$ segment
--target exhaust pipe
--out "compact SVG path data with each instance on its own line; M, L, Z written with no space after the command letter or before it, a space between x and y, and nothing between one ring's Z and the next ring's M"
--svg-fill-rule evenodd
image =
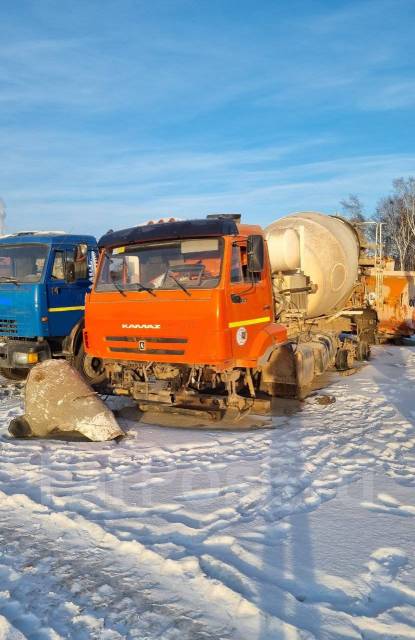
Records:
M81 435L92 441L106 441L125 435L115 419L114 415L98 396L88 385L77 371L64 360L48 360L37 365L31 370L27 379L25 390L25 414L12 420L9 426L9 432L15 437L47 437L52 435L67 434Z

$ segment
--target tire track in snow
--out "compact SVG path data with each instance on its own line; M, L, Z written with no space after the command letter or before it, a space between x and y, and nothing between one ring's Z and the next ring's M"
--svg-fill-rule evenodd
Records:
M0 594L0 610L29 638L74 638L81 640L92 638L127 638L160 637L164 639L207 640L245 639L246 634L255 638L259 621L266 625L271 637L281 637L296 640L311 640L312 636L269 616L260 613L248 602L219 583L208 580L200 574L196 560L187 560L180 563L165 560L136 542L122 543L114 536L79 516L74 520L63 514L57 514L25 497L0 493L1 529L0 540L3 550L0 572L2 583L8 589ZM59 615L50 615L50 606L55 607ZM45 605L45 587L50 601Z

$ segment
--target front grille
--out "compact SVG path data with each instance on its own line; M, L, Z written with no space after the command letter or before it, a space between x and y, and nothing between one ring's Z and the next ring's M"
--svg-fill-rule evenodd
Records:
M134 336L108 336L105 338L107 342L119 343L120 342L134 343L135 346L109 346L108 351L115 353L134 353L142 355L148 354L151 355L184 355L184 349L175 349L167 348L163 345L180 344L187 344L187 338L144 336L140 337ZM160 348L148 347L148 343L155 345L160 345Z
M181 343L185 344L189 341L185 338L163 337L144 336L140 337L132 336L108 336L105 341L130 342L136 342L143 341L155 343Z
M185 351L183 350L161 349L150 349L142 348L144 349L136 348L126 348L110 347L109 351L113 352L122 353L134 353L141 354L164 355L184 355Z
M0 334L3 334L8 335L12 334L16 335L17 333L17 324L16 320L12 319L8 319L0 318Z

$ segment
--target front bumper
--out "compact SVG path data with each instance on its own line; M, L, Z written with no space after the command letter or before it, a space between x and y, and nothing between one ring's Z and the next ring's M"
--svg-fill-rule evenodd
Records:
M45 342L39 342L35 340L10 340L0 336L0 368L30 368L36 364L51 357L49 345Z

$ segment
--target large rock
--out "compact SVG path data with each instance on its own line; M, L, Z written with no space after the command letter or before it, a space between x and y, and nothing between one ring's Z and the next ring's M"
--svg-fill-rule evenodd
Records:
M64 360L48 360L37 365L30 371L25 388L25 412L24 416L13 419L9 426L10 433L17 437L44 437L61 433L80 434L93 441L106 441L124 435L113 414L98 396L88 385L77 371Z

